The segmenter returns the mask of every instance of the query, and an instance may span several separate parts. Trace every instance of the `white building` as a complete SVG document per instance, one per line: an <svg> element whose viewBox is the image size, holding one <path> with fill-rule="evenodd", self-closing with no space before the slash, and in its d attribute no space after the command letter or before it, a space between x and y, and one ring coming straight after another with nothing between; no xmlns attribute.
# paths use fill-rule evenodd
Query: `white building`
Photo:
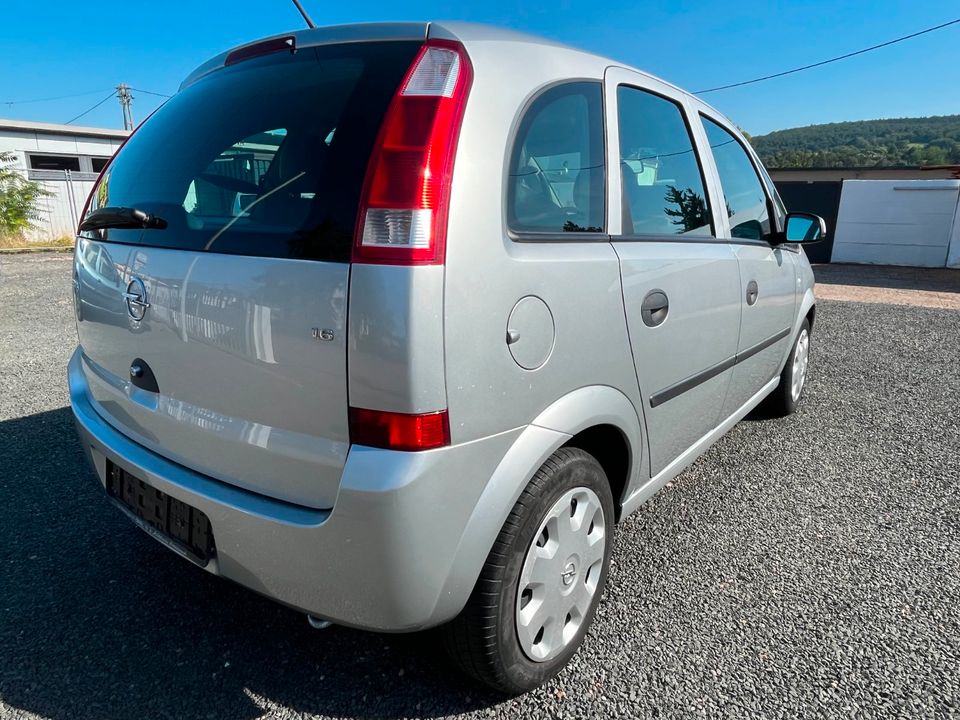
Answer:
<svg viewBox="0 0 960 720"><path fill-rule="evenodd" d="M833 245L831 262L841 262L926 267L960 267L960 179L936 180L844 180L843 184Z"/></svg>
<svg viewBox="0 0 960 720"><path fill-rule="evenodd" d="M68 125L0 119L0 152L12 152L16 157L14 166L22 171L28 179L41 183L53 195L41 199L36 229L28 233L30 239L39 242L75 233L85 201L99 173L130 132L123 130L81 127Z"/></svg>

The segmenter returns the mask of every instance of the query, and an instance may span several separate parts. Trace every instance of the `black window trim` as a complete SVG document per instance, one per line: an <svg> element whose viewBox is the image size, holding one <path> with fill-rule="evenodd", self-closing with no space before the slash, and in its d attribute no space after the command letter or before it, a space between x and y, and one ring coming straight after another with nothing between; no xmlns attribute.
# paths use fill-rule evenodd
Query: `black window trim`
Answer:
<svg viewBox="0 0 960 720"><path fill-rule="evenodd" d="M770 190L758 169L752 148L748 148L738 136L738 131L732 130L727 123L704 112L701 108L698 112L701 119L701 123L705 120L709 121L729 134L745 153L752 167L766 198L767 210L771 225L771 239L783 230L779 226L779 215L775 210L775 204L770 194ZM722 188L722 180L719 176L719 172L713 150L707 137L707 145L710 150L714 165L717 170L717 178ZM781 246L766 239L761 239L762 244L771 247ZM756 240L750 243L755 244ZM704 131L706 136L706 127Z"/></svg>
<svg viewBox="0 0 960 720"><path fill-rule="evenodd" d="M514 118L506 145L506 152L503 164L504 170L502 200L502 220L505 234L511 241L519 243L540 243L609 242L611 237L608 231L608 217L609 173L607 153L608 143L606 115L606 94L603 80L593 77L572 77L550 82L537 88L530 95ZM603 230L599 232L525 231L512 229L509 223L509 188L511 173L511 162L521 126L531 108L542 96L558 87L585 83L600 86L600 114L602 138L602 153L604 173L603 212Z"/></svg>
<svg viewBox="0 0 960 720"><path fill-rule="evenodd" d="M752 245L770 247L770 242L763 240L757 240L745 238L723 238L712 235L703 235L699 236L649 233L643 234L638 233L630 235L610 235L611 242L642 242L708 244L739 245Z"/></svg>
<svg viewBox="0 0 960 720"><path fill-rule="evenodd" d="M654 233L625 233L621 222L621 234L610 236L616 241L628 241L639 242L643 241L705 243L728 243L727 239L718 237L716 230L716 221L713 204L710 200L710 193L700 149L693 133L689 115L683 102L666 94L639 85L626 82L617 83L617 89L624 87L641 91L653 95L669 102L678 107L682 119L686 128L693 152L698 165L702 185L708 204L711 234L698 236L690 235L664 234ZM619 112L619 104L617 104L617 129L619 134L620 123ZM623 208L623 192L622 187L620 201L622 216Z"/></svg>

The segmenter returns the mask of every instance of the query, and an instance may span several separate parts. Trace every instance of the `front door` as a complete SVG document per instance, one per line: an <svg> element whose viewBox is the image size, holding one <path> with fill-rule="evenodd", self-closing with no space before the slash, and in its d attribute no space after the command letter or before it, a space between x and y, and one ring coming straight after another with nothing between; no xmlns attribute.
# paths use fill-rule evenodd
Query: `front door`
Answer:
<svg viewBox="0 0 960 720"><path fill-rule="evenodd" d="M619 255L628 331L644 404L650 451L651 476L657 474L719 424L736 352L741 310L739 269L736 256L728 243L714 233L713 205L692 138L685 101L670 87L626 70L610 67L605 78L611 166L620 170L610 178L615 217L620 214L620 233L611 222L613 246Z"/></svg>

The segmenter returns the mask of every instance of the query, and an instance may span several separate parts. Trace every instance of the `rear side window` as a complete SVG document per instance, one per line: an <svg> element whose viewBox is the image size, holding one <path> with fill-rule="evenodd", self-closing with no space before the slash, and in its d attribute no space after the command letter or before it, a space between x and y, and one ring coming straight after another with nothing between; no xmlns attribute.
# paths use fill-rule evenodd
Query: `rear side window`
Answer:
<svg viewBox="0 0 960 720"><path fill-rule="evenodd" d="M168 222L167 229L113 235L109 238L153 246L234 254L348 262L361 190L374 141L393 95L420 46L420 42L383 42L327 46L276 53L219 69L178 93L137 131L120 151L94 194L91 209L106 206L134 207L157 215Z"/></svg>
<svg viewBox="0 0 960 720"><path fill-rule="evenodd" d="M745 149L731 133L707 117L702 116L704 128L715 160L722 187L733 238L761 240L769 238L771 231L768 199L762 183Z"/></svg>
<svg viewBox="0 0 960 720"><path fill-rule="evenodd" d="M705 191L702 171L682 109L675 102L649 92L622 85L617 91L622 188L623 234L675 234L695 237L712 235L710 205Z"/></svg>
<svg viewBox="0 0 960 720"><path fill-rule="evenodd" d="M520 124L510 160L508 183L507 213L509 229L520 233L603 232L605 211L605 171L602 96L600 83L576 82L549 88L529 106Z"/></svg>

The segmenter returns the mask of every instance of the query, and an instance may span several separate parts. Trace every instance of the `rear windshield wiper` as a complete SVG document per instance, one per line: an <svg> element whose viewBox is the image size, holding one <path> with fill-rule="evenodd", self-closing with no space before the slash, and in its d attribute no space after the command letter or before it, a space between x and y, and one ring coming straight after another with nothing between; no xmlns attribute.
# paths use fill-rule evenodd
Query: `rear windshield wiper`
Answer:
<svg viewBox="0 0 960 720"><path fill-rule="evenodd" d="M169 224L164 219L136 208L122 207L105 207L89 212L79 226L80 231L112 228L119 229L164 229Z"/></svg>

